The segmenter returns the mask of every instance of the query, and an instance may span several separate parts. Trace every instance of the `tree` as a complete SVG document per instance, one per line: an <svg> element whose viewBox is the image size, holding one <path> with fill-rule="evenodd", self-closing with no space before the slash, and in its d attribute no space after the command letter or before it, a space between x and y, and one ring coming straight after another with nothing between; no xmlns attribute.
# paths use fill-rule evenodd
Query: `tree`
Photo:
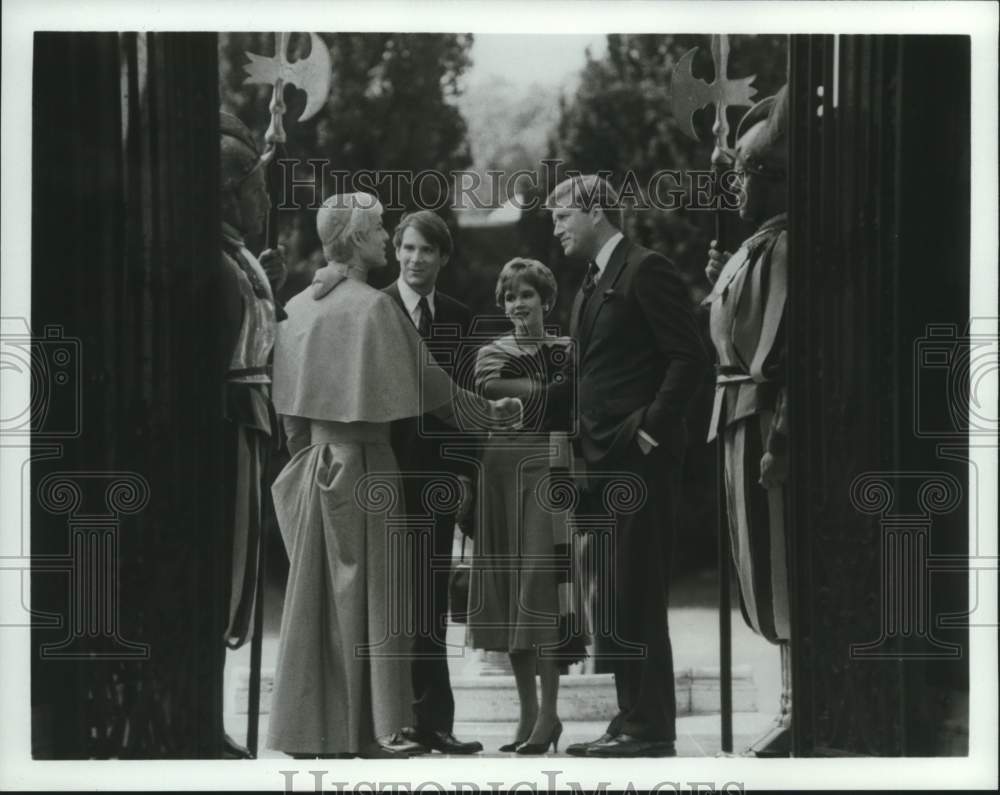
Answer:
<svg viewBox="0 0 1000 795"><path fill-rule="evenodd" d="M333 75L330 97L322 111L314 118L300 124L295 121L306 103L303 92L287 89L285 124L288 135L287 154L302 161L294 170L296 181L308 181L314 173L306 159L321 159L328 170L347 172L349 179L324 180L321 199L348 188L351 180L364 170L400 170L415 174L427 170L447 175L471 163L465 123L457 106L460 78L470 64L471 34L324 33L320 36L330 49ZM245 51L268 55L274 52L273 34L232 33L219 36L222 107L236 114L261 138L269 123L269 86L243 86ZM314 228L316 205L282 218L282 243L286 246L291 276L285 291L293 294L305 284L322 258ZM412 179L395 180L404 190L393 193L393 179L377 183L376 189L386 209L385 224L390 230L404 211L417 208L419 198L412 193ZM295 34L290 40L290 60L308 55L309 37ZM426 196L434 198L435 181L427 180ZM440 212L449 220L451 201L446 200Z"/></svg>
<svg viewBox="0 0 1000 795"><path fill-rule="evenodd" d="M672 111L670 89L673 65L692 47L700 48L692 65L694 75L710 82L715 77L708 35L637 35L609 34L607 53L600 60L588 57L576 94L561 105L560 118L550 142L549 155L564 162L563 168L585 172L610 171L612 184L620 188L628 174L634 174L640 200L649 199L645 192L653 174L669 168L686 174L709 168L713 142L714 109L708 107L695 115L696 142L681 131ZM713 386L706 382L689 416L690 442L684 473L684 494L677 545L679 570L710 561L715 497L713 450L703 443L712 403ZM709 240L715 236L715 212L690 209L662 210L626 210L626 232L647 246L665 254L676 263L689 286L692 302L696 307L709 289L703 273ZM757 100L774 93L786 80L786 36L730 36L729 78L756 75ZM731 250L750 232L741 225L735 212L726 213L724 245ZM727 115L733 137L745 108L734 108ZM563 252L550 245L549 261L559 263ZM580 278L579 272L564 288L572 294ZM706 313L701 310L702 329L708 346ZM683 180L681 184L690 193L694 186ZM560 275L570 269L556 267Z"/></svg>
<svg viewBox="0 0 1000 795"><path fill-rule="evenodd" d="M710 82L714 77L708 35L641 35L609 34L607 52L601 60L587 59L575 97L563 104L549 153L565 162L566 168L587 172L611 171L613 183L620 187L628 174L634 174L642 192L656 172L669 168L686 172L710 167L714 110L710 107L696 114L695 125L700 140L694 141L680 130L671 107L670 84L674 64L692 47L700 48L693 62L694 75ZM714 233L714 213L685 209L672 211L654 210L626 213L627 229L645 244L664 252L678 264L697 296L705 287L701 273L708 240ZM786 36L731 36L729 77L756 75L757 100L773 93L786 81ZM730 109L728 119L733 133L745 108Z"/></svg>

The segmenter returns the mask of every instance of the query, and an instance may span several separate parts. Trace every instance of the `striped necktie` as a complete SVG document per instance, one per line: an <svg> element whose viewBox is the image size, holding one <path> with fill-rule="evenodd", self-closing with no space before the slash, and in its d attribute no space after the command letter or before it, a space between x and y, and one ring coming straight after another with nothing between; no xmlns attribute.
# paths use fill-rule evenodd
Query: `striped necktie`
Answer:
<svg viewBox="0 0 1000 795"><path fill-rule="evenodd" d="M591 260L581 288L583 297L580 306L580 314L582 315L584 309L589 299L595 290L596 284L600 274L597 264Z"/></svg>
<svg viewBox="0 0 1000 795"><path fill-rule="evenodd" d="M432 320L431 311L426 296L421 296L418 303L418 308L420 312L420 316L417 325L418 332L423 339L428 339L431 335L431 324Z"/></svg>
<svg viewBox="0 0 1000 795"><path fill-rule="evenodd" d="M591 261L584 279L582 286L585 301L591 295L595 288L599 274L599 270L596 262Z"/></svg>

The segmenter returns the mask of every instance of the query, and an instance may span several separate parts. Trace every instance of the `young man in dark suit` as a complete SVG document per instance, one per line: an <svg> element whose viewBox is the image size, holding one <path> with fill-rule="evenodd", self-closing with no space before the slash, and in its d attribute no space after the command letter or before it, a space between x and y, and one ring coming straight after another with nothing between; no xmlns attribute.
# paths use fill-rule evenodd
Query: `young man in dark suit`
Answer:
<svg viewBox="0 0 1000 795"><path fill-rule="evenodd" d="M440 434L450 434L453 441L455 430L430 416L394 421L392 428L392 444L403 476L407 513L413 520L414 535L430 532L429 545L416 544L415 605L417 620L412 667L415 725L403 731L405 737L428 748L451 754L470 754L483 750L479 741L461 742L453 734L454 702L449 676L445 636L448 607L448 568L440 562L450 561L456 516L454 512L440 512L427 505L427 489L433 486L435 471L459 477L467 502L471 495L475 464L443 455L444 440ZM458 363L463 339L468 335L472 317L467 306L437 290L436 283L452 252L452 239L446 223L432 211L422 210L405 215L394 231L393 243L400 268L398 280L383 290L395 300L420 333L437 362L453 372L453 378L461 379ZM433 566L427 551L437 561Z"/></svg>
<svg viewBox="0 0 1000 795"><path fill-rule="evenodd" d="M578 345L579 434L575 446L586 467L588 490L580 504L580 513L607 514L602 492L618 477L638 484L635 505L610 507L615 512L609 555L597 568L610 574L597 581L596 627L611 626L612 632L595 632L595 654L614 670L619 709L601 739L569 746L568 754L591 757L674 756L676 710L673 664L667 617L672 542L686 432L684 414L710 362L698 333L686 287L672 261L623 237L617 195L605 179L585 174L561 182L550 195L546 204L552 211L554 232L567 256L587 263L587 273L572 308L571 333Z"/></svg>

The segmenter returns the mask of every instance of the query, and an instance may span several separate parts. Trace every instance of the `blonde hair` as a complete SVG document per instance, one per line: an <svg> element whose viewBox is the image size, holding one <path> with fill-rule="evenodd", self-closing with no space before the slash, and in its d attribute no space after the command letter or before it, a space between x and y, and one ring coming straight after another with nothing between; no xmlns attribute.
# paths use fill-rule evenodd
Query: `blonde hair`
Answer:
<svg viewBox="0 0 1000 795"><path fill-rule="evenodd" d="M345 194L339 194L332 196L325 201L317 213L316 224L317 232L322 244L324 255L327 260L343 261L350 258L354 251L354 244L350 236L356 231L363 231L372 225L372 210L381 209L380 201L372 194L360 192Z"/></svg>
<svg viewBox="0 0 1000 795"><path fill-rule="evenodd" d="M561 207L570 207L588 211L594 207L599 207L608 221L617 228L621 228L622 217L619 195L607 180L596 174L573 175L557 184L547 197L545 207L551 210Z"/></svg>

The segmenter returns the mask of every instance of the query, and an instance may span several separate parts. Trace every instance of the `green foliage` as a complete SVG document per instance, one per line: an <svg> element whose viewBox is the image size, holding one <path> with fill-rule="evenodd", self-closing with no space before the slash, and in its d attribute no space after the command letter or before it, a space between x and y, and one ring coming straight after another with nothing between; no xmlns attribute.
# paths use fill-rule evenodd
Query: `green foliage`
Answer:
<svg viewBox="0 0 1000 795"><path fill-rule="evenodd" d="M286 153L289 158L323 159L330 169L356 173L361 170L435 170L445 173L468 167L471 162L464 121L456 105L460 78L470 64L471 34L325 33L320 35L330 49L333 76L329 101L316 117L300 124L296 120L305 104L305 93L292 89L285 90ZM274 51L274 35L267 33L224 33L219 36L220 86L223 108L236 114L262 139L270 120L268 105L272 92L268 86L243 86L245 51L271 56ZM322 259L314 229L316 207L282 212L282 242L286 247L291 276L285 292L295 293ZM295 34L288 47L291 61L308 55L309 37ZM345 188L344 183L325 180L321 199ZM403 211L386 210L385 225L391 230ZM308 166L296 168L296 180L310 180L313 170ZM416 203L406 190L398 200L406 209L415 209ZM388 180L379 191L383 203L390 201ZM299 203L309 192L299 192Z"/></svg>

